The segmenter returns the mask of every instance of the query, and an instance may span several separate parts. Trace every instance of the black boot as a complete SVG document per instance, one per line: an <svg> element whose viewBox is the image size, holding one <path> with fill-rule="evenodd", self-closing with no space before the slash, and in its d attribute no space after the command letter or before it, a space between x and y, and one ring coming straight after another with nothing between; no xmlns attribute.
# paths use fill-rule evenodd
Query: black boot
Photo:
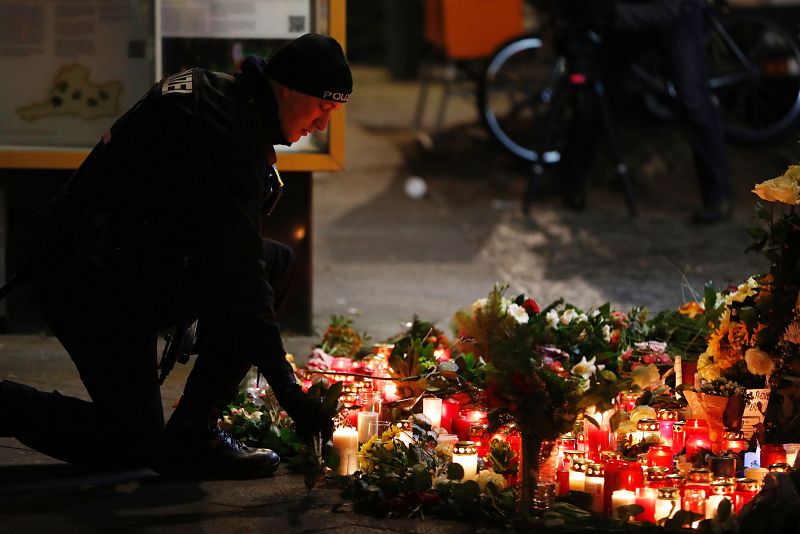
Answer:
<svg viewBox="0 0 800 534"><path fill-rule="evenodd" d="M270 449L248 447L219 428L215 418L213 423L206 419L187 419L177 410L165 428L152 468L157 472L166 476L184 478L228 479L260 478L271 474L276 470L280 462L279 456Z"/></svg>

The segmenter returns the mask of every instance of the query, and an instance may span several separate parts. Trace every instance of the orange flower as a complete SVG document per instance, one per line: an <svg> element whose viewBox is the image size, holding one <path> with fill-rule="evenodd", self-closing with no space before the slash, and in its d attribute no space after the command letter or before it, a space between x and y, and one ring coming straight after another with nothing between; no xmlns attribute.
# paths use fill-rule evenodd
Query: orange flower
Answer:
<svg viewBox="0 0 800 534"><path fill-rule="evenodd" d="M703 305L695 301L690 301L680 306L678 310L681 314L688 316L690 319L694 319L697 315L701 315L704 313L704 309Z"/></svg>

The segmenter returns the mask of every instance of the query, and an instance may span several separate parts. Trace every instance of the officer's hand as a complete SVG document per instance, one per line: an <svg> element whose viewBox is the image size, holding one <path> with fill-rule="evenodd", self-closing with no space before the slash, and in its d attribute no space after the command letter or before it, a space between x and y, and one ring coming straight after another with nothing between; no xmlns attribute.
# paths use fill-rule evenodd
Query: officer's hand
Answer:
<svg viewBox="0 0 800 534"><path fill-rule="evenodd" d="M301 390L297 389L287 396L281 403L283 407L295 422L298 435L302 438L309 441L320 434L324 443L332 437L333 429L333 422L331 417L325 412L319 399L312 399Z"/></svg>

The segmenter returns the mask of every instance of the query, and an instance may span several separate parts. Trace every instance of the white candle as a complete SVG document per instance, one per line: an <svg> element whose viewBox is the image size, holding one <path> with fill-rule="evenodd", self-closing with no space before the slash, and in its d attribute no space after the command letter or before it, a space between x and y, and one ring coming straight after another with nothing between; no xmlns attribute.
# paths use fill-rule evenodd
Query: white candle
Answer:
<svg viewBox="0 0 800 534"><path fill-rule="evenodd" d="M585 492L585 478L586 480L585 470L586 464L576 459L571 464L569 474L569 489L572 491L576 491Z"/></svg>
<svg viewBox="0 0 800 534"><path fill-rule="evenodd" d="M442 399L438 398L423 398L423 414L430 420L433 427L441 427L442 403Z"/></svg>
<svg viewBox="0 0 800 534"><path fill-rule="evenodd" d="M378 422L378 413L369 411L360 411L358 414L357 424L358 434L358 439L359 443L365 443L373 436L370 433L370 422ZM377 428L377 425L373 425L373 428Z"/></svg>
<svg viewBox="0 0 800 534"><path fill-rule="evenodd" d="M603 513L604 503L603 501L604 497L604 477L587 476L585 479L585 492L590 494L592 498L591 510L597 513Z"/></svg>
<svg viewBox="0 0 800 534"><path fill-rule="evenodd" d="M473 442L467 441L461 441L454 444L452 462L461 465L464 471L464 481L471 480L477 477L477 470L478 458L477 449Z"/></svg>
<svg viewBox="0 0 800 534"><path fill-rule="evenodd" d="M351 427L343 427L335 430L332 437L333 445L334 449L338 452L340 459L339 467L337 469L337 475L348 475L353 473L357 470L358 442L358 434L357 430Z"/></svg>
<svg viewBox="0 0 800 534"><path fill-rule="evenodd" d="M612 516L617 518L617 509L621 507L626 505L635 504L635 492L628 490L616 490L612 493L611 502Z"/></svg>
<svg viewBox="0 0 800 534"><path fill-rule="evenodd" d="M657 498L655 502L655 511L654 518L656 522L662 519L671 517L674 513L680 509L680 502L676 499L667 499Z"/></svg>
<svg viewBox="0 0 800 534"><path fill-rule="evenodd" d="M722 495L711 494L713 495L708 496L706 503L706 519L713 519L717 516L718 507L724 498L730 500L728 496Z"/></svg>

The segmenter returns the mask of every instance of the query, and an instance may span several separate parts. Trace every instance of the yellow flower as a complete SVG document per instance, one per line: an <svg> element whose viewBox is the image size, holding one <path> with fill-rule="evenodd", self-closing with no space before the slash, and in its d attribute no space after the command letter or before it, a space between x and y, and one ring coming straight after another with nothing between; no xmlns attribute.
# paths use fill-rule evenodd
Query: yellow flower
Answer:
<svg viewBox="0 0 800 534"><path fill-rule="evenodd" d="M647 388L660 381L660 374L657 368L654 364L648 364L647 366L641 365L632 370L632 379L634 383L643 389Z"/></svg>
<svg viewBox="0 0 800 534"><path fill-rule="evenodd" d="M704 380L711 381L720 377L720 373L719 366L713 361L713 356L707 352L703 352L698 358L697 367L697 371Z"/></svg>
<svg viewBox="0 0 800 534"><path fill-rule="evenodd" d="M754 277L750 277L747 281L737 287L737 290L726 296L725 301L726 306L730 306L733 302L744 302L745 299L750 296L756 295L759 285ZM726 310L729 316L729 310Z"/></svg>
<svg viewBox="0 0 800 534"><path fill-rule="evenodd" d="M746 351L745 356L745 360L747 364L748 371L757 375L767 375L771 374L775 366L774 362L770 355L759 349L751 348Z"/></svg>
<svg viewBox="0 0 800 534"><path fill-rule="evenodd" d="M791 205L795 205L800 204L800 165L790 165L785 173L781 176L768 180L756 185L752 191L763 200L774 202L779 202Z"/></svg>

